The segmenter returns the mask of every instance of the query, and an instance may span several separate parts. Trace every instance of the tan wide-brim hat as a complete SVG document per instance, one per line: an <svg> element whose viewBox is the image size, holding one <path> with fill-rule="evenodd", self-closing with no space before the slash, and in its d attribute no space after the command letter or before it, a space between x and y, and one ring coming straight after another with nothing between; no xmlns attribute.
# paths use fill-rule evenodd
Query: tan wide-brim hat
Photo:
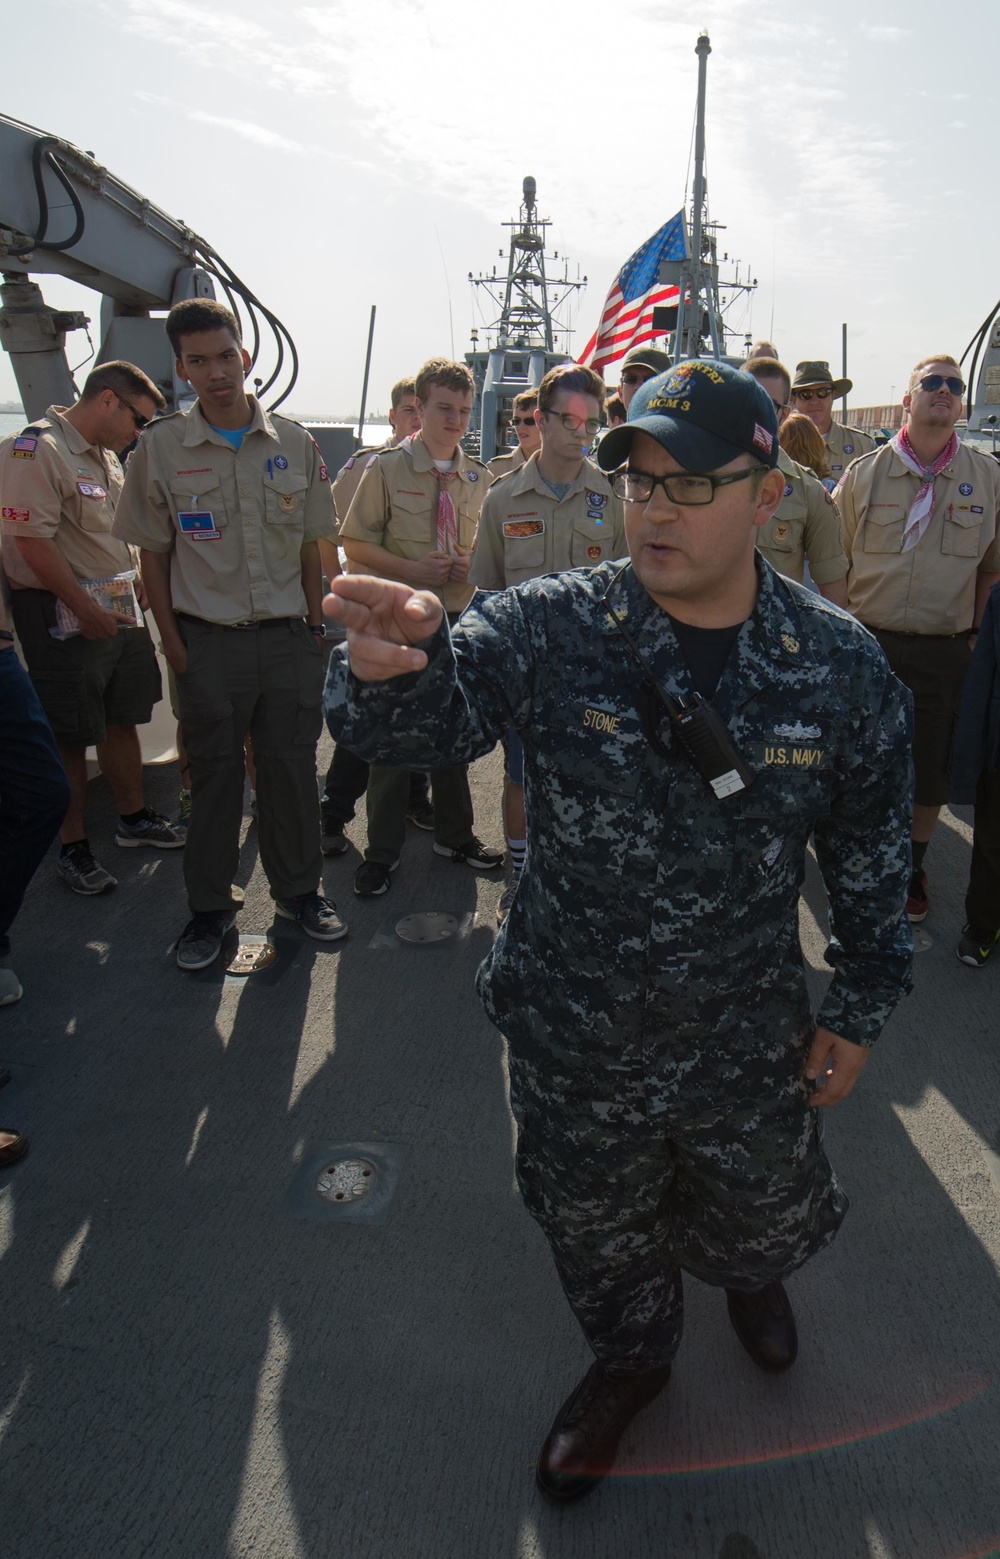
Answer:
<svg viewBox="0 0 1000 1559"><path fill-rule="evenodd" d="M791 388L792 394L799 389L829 387L834 398L850 393L853 387L852 381L848 378L833 379L828 361L807 360L797 364Z"/></svg>

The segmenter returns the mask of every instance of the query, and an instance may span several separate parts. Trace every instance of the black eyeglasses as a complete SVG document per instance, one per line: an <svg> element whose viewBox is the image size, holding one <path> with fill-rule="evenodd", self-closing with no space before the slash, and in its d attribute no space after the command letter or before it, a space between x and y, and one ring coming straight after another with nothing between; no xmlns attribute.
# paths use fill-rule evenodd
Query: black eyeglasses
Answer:
<svg viewBox="0 0 1000 1559"><path fill-rule="evenodd" d="M148 425L152 419L144 416L138 412L131 402L118 392L113 392L117 400L128 409L133 419L137 431L140 432Z"/></svg>
<svg viewBox="0 0 1000 1559"><path fill-rule="evenodd" d="M960 377L950 376L944 376L940 374L929 374L918 381L919 387L931 393L936 392L946 385L951 394L957 396L962 395L965 390L965 385Z"/></svg>
<svg viewBox="0 0 1000 1559"><path fill-rule="evenodd" d="M535 420L533 415L529 415L522 417L514 416L511 420L511 425L516 427L519 426L535 426Z"/></svg>
<svg viewBox="0 0 1000 1559"><path fill-rule="evenodd" d="M833 390L829 387L817 387L809 389L792 389L792 398L807 402L816 399L822 401L831 397Z"/></svg>
<svg viewBox="0 0 1000 1559"><path fill-rule="evenodd" d="M591 437L595 436L601 425L599 418L587 419L571 413L563 413L546 410L543 415L549 417L558 417L566 431L581 433L585 431Z"/></svg>
<svg viewBox="0 0 1000 1559"><path fill-rule="evenodd" d="M718 488L744 480L759 471L765 471L769 468L755 464L743 470L720 477L709 474L681 472L659 477L643 472L621 469L612 473L610 479L613 492L626 503L648 503L656 486L662 486L668 500L679 506L704 506L712 503Z"/></svg>

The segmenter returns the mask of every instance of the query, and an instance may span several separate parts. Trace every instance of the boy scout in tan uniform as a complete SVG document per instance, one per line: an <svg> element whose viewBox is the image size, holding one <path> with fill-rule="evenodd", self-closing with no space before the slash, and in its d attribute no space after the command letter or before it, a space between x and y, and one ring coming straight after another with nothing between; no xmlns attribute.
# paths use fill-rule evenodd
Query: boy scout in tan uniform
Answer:
<svg viewBox="0 0 1000 1559"><path fill-rule="evenodd" d="M875 440L863 430L834 421L824 436L824 441L828 454L831 476L838 481L850 462L876 449Z"/></svg>
<svg viewBox="0 0 1000 1559"><path fill-rule="evenodd" d="M622 503L612 492L607 476L586 458L576 479L562 498L557 496L539 473L537 453L522 468L490 488L482 510L469 577L474 586L497 591L544 574L589 567L627 555Z"/></svg>
<svg viewBox="0 0 1000 1559"><path fill-rule="evenodd" d="M914 693L914 789L913 872L906 906L911 921L922 921L930 910L923 859L941 807L949 798L952 745L972 643L991 587L1000 577L1000 467L993 459L953 439L955 423L962 410L961 379L955 359L934 359L918 364L903 402L907 422L890 443L850 464L836 492L849 564L849 610L875 633L892 668ZM903 435L919 466L945 463L930 479L931 509L913 542L914 509L919 495L927 491L927 481L902 458Z"/></svg>
<svg viewBox="0 0 1000 1559"><path fill-rule="evenodd" d="M101 766L114 789L121 816L115 843L174 849L183 846L183 836L142 804L141 754L134 726L148 722L161 691L160 674L148 628L136 625L134 593L126 586L128 611L109 612L85 587L85 582L137 572L129 546L112 535L112 523L124 476L114 448L125 448L163 404L163 398L148 378L131 364L112 361L91 372L74 407L49 407L45 415L0 445L0 512L4 536L3 565L11 590L12 614L32 680L58 742L74 796L62 826L58 873L71 889L86 896L107 892L117 880L94 860L85 831L86 748L95 744ZM77 618L77 630L55 639L61 611Z"/></svg>
<svg viewBox="0 0 1000 1559"><path fill-rule="evenodd" d="M505 454L495 456L487 463L487 467L491 481L495 482L501 478L521 469L525 464L525 458L520 447Z"/></svg>
<svg viewBox="0 0 1000 1559"><path fill-rule="evenodd" d="M590 369L570 362L549 370L539 385L534 416L541 445L521 469L497 482L488 493L482 512L469 579L481 589L499 591L542 575L580 568L592 568L628 554L622 501L611 490L609 478L584 453L597 431L604 402L604 382ZM503 815L512 876L497 905L497 922L504 920L516 895L527 849L522 742L513 727L504 735L505 764Z"/></svg>
<svg viewBox="0 0 1000 1559"><path fill-rule="evenodd" d="M475 383L464 365L436 359L424 365L415 381L422 431L371 457L339 535L350 564L433 590L453 621L475 593L468 579L468 563L488 482L486 466L465 454L459 441L468 426ZM408 771L372 766L368 786L368 840L364 862L355 876L355 892L364 897L386 893L403 846L409 777ZM482 871L502 866L503 854L488 850L473 833L474 815L465 765L436 769L430 777L434 804L434 851ZM454 513L454 546L442 551L439 512L446 492Z"/></svg>
<svg viewBox="0 0 1000 1559"><path fill-rule="evenodd" d="M420 420L415 397L415 384L413 379L401 379L394 384L391 391L389 418L392 434L383 445L363 447L347 460L334 479L332 491L339 525L343 523L371 456L383 449L395 447L405 438L419 430Z"/></svg>
<svg viewBox="0 0 1000 1559"><path fill-rule="evenodd" d="M874 439L860 429L833 420L833 406L836 398L849 394L853 387L851 379L843 378L834 380L828 362L819 360L805 360L797 365L794 379L791 385L791 398L795 409L808 415L824 438L832 477L839 481L850 462L871 451L876 447Z"/></svg>
<svg viewBox="0 0 1000 1559"><path fill-rule="evenodd" d="M533 415L537 406L537 390L531 389L518 394L513 399L511 425L516 438L516 447L508 453L494 456L488 463L491 483L515 471L520 470L533 453L540 449L540 434Z"/></svg>
<svg viewBox="0 0 1000 1559"><path fill-rule="evenodd" d="M841 539L837 509L822 483L809 471L791 459L783 449L779 449L778 466L785 478L784 496L777 510L765 526L758 529L756 544L769 563L784 576L803 584L805 563L807 558L812 579L822 594L827 595L825 587L846 579L848 566Z"/></svg>
<svg viewBox="0 0 1000 1559"><path fill-rule="evenodd" d="M339 531L342 544L354 540L381 547L396 557L415 562L437 549L436 527L439 481L434 461L419 432L396 446L378 451L369 457L354 499ZM486 467L458 446L455 469L458 480L451 488L456 514L459 546L471 552L488 483ZM438 587L431 587L449 614L461 613L473 594L472 584L448 580Z"/></svg>
<svg viewBox="0 0 1000 1559"><path fill-rule="evenodd" d="M320 705L324 669L319 540L332 536L335 522L327 469L314 442L300 425L265 410L242 389L250 358L241 350L236 320L218 304L192 299L172 309L166 326L182 369L200 396L192 410L157 421L132 457L115 522L115 534L141 547L146 586L167 655L177 674L181 722L191 770L193 796L184 873L193 919L178 942L178 964L193 970L213 961L233 912L231 884L238 865L244 776L244 736L250 731L256 764L260 857L280 916L299 921L309 936L331 941L347 932L332 906L318 894L322 863L314 750L323 724ZM211 420L212 395L226 410ZM248 414L250 423L230 430L233 406L238 423Z"/></svg>

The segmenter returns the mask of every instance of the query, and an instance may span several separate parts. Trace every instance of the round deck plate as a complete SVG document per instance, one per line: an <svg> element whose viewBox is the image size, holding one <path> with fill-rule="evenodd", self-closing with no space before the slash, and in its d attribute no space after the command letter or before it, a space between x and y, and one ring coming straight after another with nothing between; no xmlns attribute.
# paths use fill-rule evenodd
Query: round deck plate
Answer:
<svg viewBox="0 0 1000 1559"><path fill-rule="evenodd" d="M446 913L434 911L417 913L404 917L396 923L395 929L398 936L406 942L416 944L429 944L438 943L455 935L460 927L457 917Z"/></svg>
<svg viewBox="0 0 1000 1559"><path fill-rule="evenodd" d="M349 1203L357 1201L369 1195L376 1185L377 1179L375 1167L370 1161L363 1159L342 1159L333 1161L324 1167L316 1181L316 1193L326 1201L338 1203Z"/></svg>
<svg viewBox="0 0 1000 1559"><path fill-rule="evenodd" d="M278 955L277 947L264 935L241 935L238 946L229 957L223 959L223 966L229 974L236 976L245 976L266 968L274 962Z"/></svg>

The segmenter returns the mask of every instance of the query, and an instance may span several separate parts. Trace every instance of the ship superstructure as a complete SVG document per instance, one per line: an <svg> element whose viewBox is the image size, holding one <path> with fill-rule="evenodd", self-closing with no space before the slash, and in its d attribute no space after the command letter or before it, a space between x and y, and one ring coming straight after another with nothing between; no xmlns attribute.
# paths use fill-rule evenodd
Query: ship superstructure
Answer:
<svg viewBox="0 0 1000 1559"><path fill-rule="evenodd" d="M472 328L472 349L464 356L476 382L476 397L466 445L486 461L506 445L513 396L538 384L552 366L572 360L569 344L573 329L565 316L572 299L586 286L587 276L570 278L568 260L557 253L546 257L547 231L551 223L537 214L535 178L528 176L523 181L521 206L517 218L502 225L510 231L506 275L468 275L476 300L486 299L489 314L498 309L499 315L481 328ZM563 274L553 280L545 266L561 263Z"/></svg>

